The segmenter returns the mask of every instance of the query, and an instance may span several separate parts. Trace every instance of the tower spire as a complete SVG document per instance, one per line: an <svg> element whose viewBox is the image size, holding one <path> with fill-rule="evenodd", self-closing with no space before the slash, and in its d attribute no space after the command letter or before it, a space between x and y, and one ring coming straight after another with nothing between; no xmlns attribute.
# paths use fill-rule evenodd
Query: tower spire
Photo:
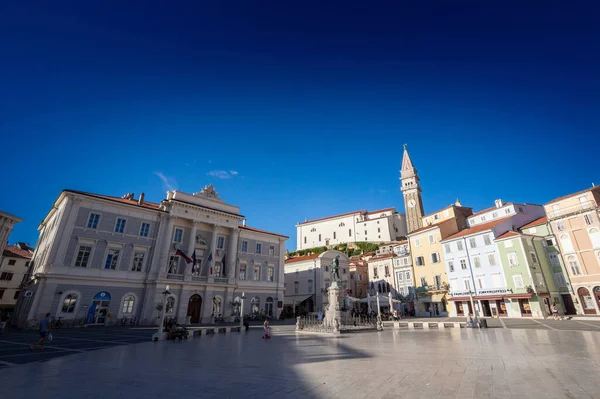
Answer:
<svg viewBox="0 0 600 399"><path fill-rule="evenodd" d="M401 188L404 198L407 225L407 229L409 233L421 227L422 227L424 212L419 181L418 173L412 162L407 150L407 144L404 144L403 149L404 147L400 180L401 180Z"/></svg>
<svg viewBox="0 0 600 399"><path fill-rule="evenodd" d="M402 168L401 170L404 176L404 172L414 171L416 175L416 171L414 167L411 159L407 150L407 144L404 144L404 148L402 164Z"/></svg>

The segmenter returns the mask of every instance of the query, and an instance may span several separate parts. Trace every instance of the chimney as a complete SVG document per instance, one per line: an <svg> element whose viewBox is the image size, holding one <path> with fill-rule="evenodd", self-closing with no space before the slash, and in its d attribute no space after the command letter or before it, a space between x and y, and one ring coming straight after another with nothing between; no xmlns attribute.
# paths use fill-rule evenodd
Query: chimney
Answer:
<svg viewBox="0 0 600 399"><path fill-rule="evenodd" d="M139 197L138 201L138 205L140 205L140 206L144 204L144 200L145 194L142 192Z"/></svg>
<svg viewBox="0 0 600 399"><path fill-rule="evenodd" d="M496 201L495 199L495 204L496 208L500 208L504 205L502 200L501 199L497 199Z"/></svg>
<svg viewBox="0 0 600 399"><path fill-rule="evenodd" d="M242 226L246 227L246 219L243 219L242 224Z"/></svg>

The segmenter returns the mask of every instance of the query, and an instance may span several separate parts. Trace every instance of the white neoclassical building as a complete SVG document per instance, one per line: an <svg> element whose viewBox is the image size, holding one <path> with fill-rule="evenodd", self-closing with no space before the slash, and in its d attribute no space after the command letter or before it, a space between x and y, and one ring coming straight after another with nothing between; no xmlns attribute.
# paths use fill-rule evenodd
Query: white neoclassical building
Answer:
<svg viewBox="0 0 600 399"><path fill-rule="evenodd" d="M388 242L402 239L407 235L406 219L405 215L397 212L395 208L387 208L370 212L364 210L302 222L297 224L297 250L307 249L324 246L333 246L338 244L360 242Z"/></svg>
<svg viewBox="0 0 600 399"><path fill-rule="evenodd" d="M180 323L187 319L192 323L209 322L215 316L221 315L226 321L240 313L240 304L244 302L244 314L263 312L277 317L283 305L284 285L284 252L286 236L246 226L238 207L225 203L211 185L194 194L171 190L160 203L146 202L142 193L137 200L132 193L121 198L69 190L62 191L39 227L40 237L30 267L26 287L21 293L14 320L20 326L49 312L54 316L95 324L132 323L150 325L158 324L163 306L167 317L176 317Z"/></svg>

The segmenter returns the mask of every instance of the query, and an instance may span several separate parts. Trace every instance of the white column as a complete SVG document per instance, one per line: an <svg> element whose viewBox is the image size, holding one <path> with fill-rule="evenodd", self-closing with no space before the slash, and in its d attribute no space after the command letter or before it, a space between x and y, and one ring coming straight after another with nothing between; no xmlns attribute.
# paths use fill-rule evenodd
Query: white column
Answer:
<svg viewBox="0 0 600 399"><path fill-rule="evenodd" d="M229 279L229 283L233 283L236 275L237 275L236 265L239 234L239 229L233 227L229 238L229 242L227 254L227 263L226 268L227 278Z"/></svg>
<svg viewBox="0 0 600 399"><path fill-rule="evenodd" d="M196 236L197 230L196 221L194 220L193 219L192 224L190 236L190 242L187 251L186 255L191 258L195 249L196 243ZM191 275L192 273L193 264L192 263L188 264L186 262L185 274L187 275Z"/></svg>
<svg viewBox="0 0 600 399"><path fill-rule="evenodd" d="M172 243L172 237L175 217L169 215L167 218L167 226L164 232L164 236L163 237L164 241L161 249L157 257L158 261L157 269L160 276L166 276L167 272L169 256L170 251Z"/></svg>
<svg viewBox="0 0 600 399"><path fill-rule="evenodd" d="M284 303L285 291L285 272L284 268L285 256L285 239L281 238L279 240L279 249L278 260L276 264L275 276L275 280L277 285L277 295L278 301ZM283 308L277 308L278 304L276 302L274 305L274 313L278 319ZM317 282L313 280L313 291L309 294L315 294L317 287ZM315 300L313 303L313 311L315 310L317 305Z"/></svg>
<svg viewBox="0 0 600 399"><path fill-rule="evenodd" d="M217 245L218 227L215 223L213 226L213 231L209 253L210 254L212 254L212 261L210 261L206 260L210 263L208 265L208 276L209 278L213 277L214 279L214 274L210 272L212 271L211 266L214 266L216 259L216 247ZM212 302L212 298L211 296L211 300Z"/></svg>

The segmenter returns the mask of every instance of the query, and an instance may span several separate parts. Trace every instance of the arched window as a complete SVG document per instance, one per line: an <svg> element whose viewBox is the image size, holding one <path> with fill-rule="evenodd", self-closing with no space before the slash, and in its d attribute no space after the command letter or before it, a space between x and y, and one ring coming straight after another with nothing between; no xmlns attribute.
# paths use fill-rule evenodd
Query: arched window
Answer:
<svg viewBox="0 0 600 399"><path fill-rule="evenodd" d="M259 313L260 309L260 299L257 297L253 297L251 300L251 312L256 314Z"/></svg>
<svg viewBox="0 0 600 399"><path fill-rule="evenodd" d="M268 297L266 300L265 307L265 314L272 316L273 314L273 299L272 297Z"/></svg>
<svg viewBox="0 0 600 399"><path fill-rule="evenodd" d="M241 299L238 295L233 301L233 304L232 315L237 316L241 315L240 314L241 304Z"/></svg>
<svg viewBox="0 0 600 399"><path fill-rule="evenodd" d="M571 241L568 235L566 234L564 234L560 236L560 238L561 244L563 248L562 248L565 253L568 253L573 252L573 246Z"/></svg>
<svg viewBox="0 0 600 399"><path fill-rule="evenodd" d="M381 293L382 291L382 284L380 283L378 283L378 292Z"/></svg>
<svg viewBox="0 0 600 399"><path fill-rule="evenodd" d="M63 313L73 313L75 310L78 297L77 294L72 293L67 295L66 295L63 301L63 303L61 311Z"/></svg>
<svg viewBox="0 0 600 399"><path fill-rule="evenodd" d="M339 227L344 227L345 225L344 221L343 223L342 221L339 225Z"/></svg>
<svg viewBox="0 0 600 399"><path fill-rule="evenodd" d="M594 228L593 228L588 231L588 232L592 245L595 248L600 248L600 233L598 229Z"/></svg>
<svg viewBox="0 0 600 399"><path fill-rule="evenodd" d="M174 309L175 302L175 298L171 296L172 297L168 297L166 301L165 312L169 314L172 313L173 313Z"/></svg>
<svg viewBox="0 0 600 399"><path fill-rule="evenodd" d="M132 295L126 295L123 301L122 312L124 314L128 314L133 313L134 306L135 302L135 297Z"/></svg>
<svg viewBox="0 0 600 399"><path fill-rule="evenodd" d="M222 300L220 297L216 296L214 297L213 298L213 309L212 314L215 315L219 315L221 314L222 304Z"/></svg>
<svg viewBox="0 0 600 399"><path fill-rule="evenodd" d="M578 276L582 274L582 272L577 260L575 256L570 256L567 258L567 262L569 266L571 273L571 275L576 276Z"/></svg>

